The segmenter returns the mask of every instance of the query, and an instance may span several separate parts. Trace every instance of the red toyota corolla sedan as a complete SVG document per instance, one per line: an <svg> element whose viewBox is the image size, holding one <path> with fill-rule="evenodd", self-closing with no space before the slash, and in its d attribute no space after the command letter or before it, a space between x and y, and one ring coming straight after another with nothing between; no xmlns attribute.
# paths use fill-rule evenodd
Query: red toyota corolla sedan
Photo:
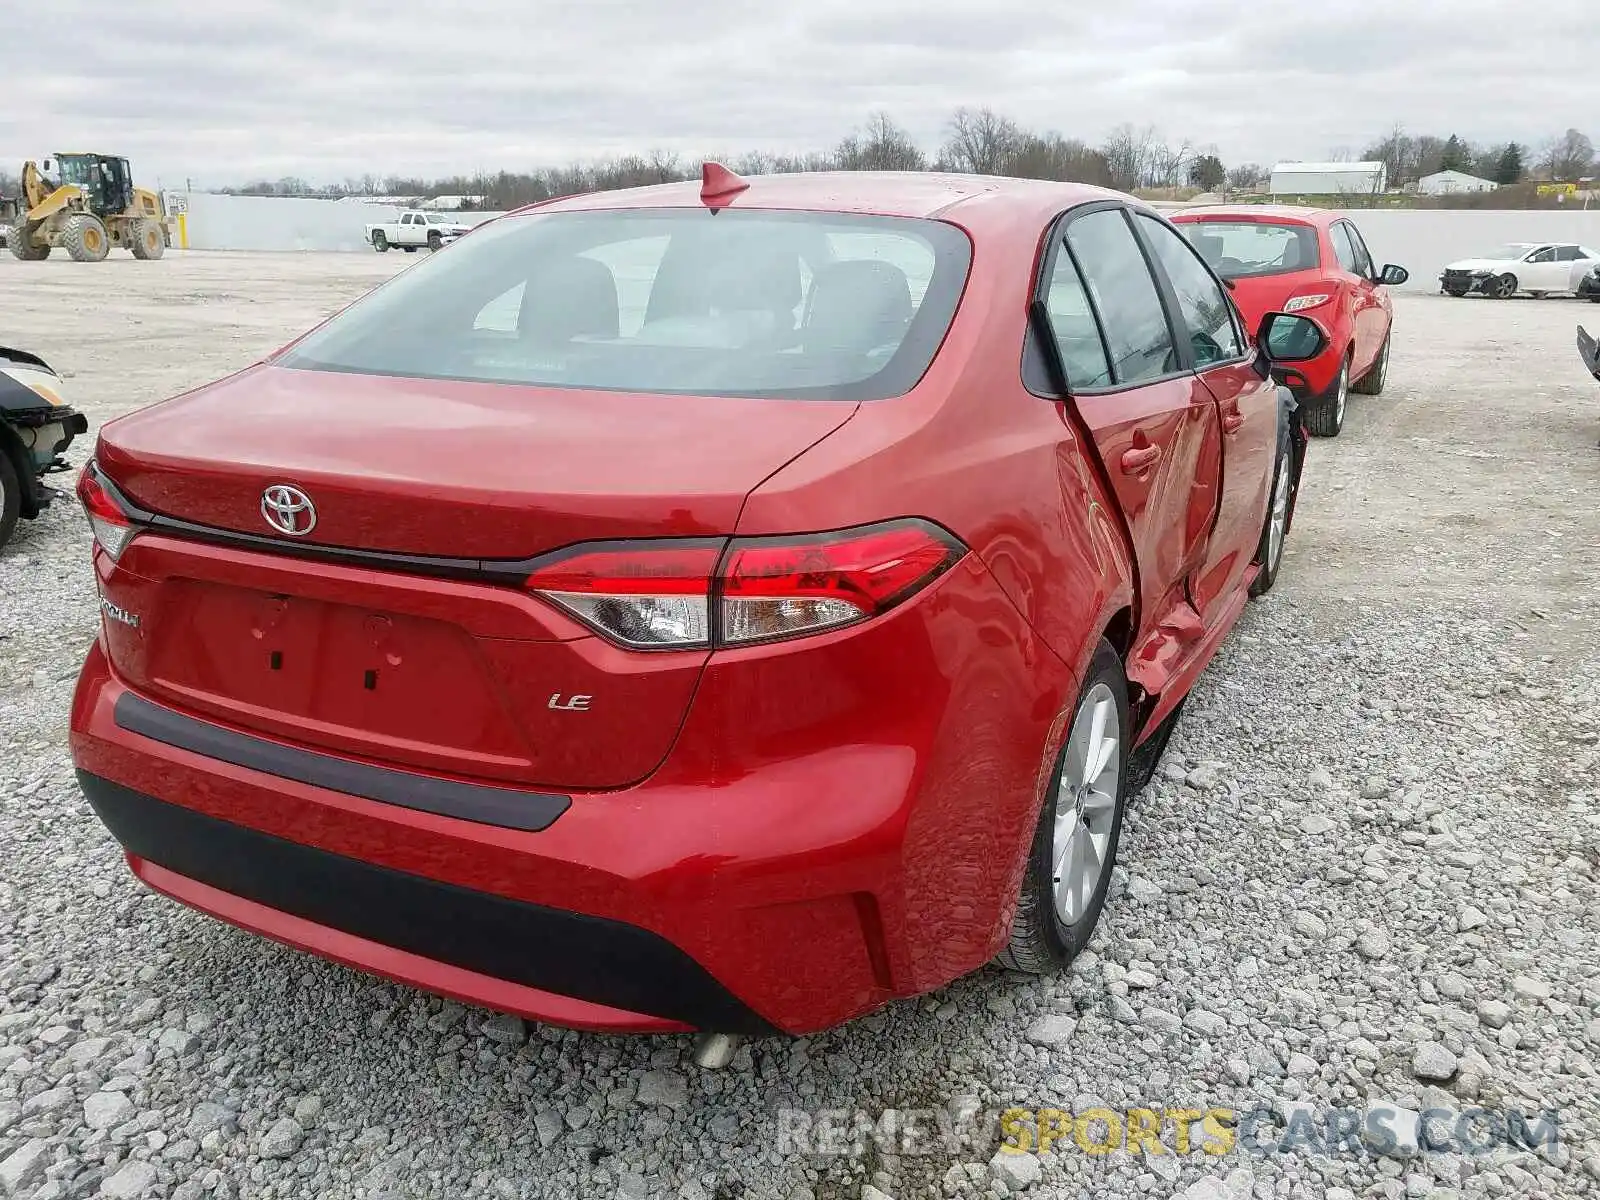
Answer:
<svg viewBox="0 0 1600 1200"><path fill-rule="evenodd" d="M489 222L255 367L107 424L81 481L104 617L75 694L71 744L85 794L147 885L223 920L378 974L542 1021L606 1030L806 1033L944 984L997 957L1022 970L1053 971L1085 944L1105 900L1126 798L1153 766L1180 702L1251 595L1272 585L1292 512L1304 438L1224 288L1173 226L1127 197L1080 187L928 175L734 177L711 165L704 183L567 199ZM1325 338L1312 320L1275 316L1271 342L1289 357L1315 355Z"/></svg>
<svg viewBox="0 0 1600 1200"><path fill-rule="evenodd" d="M1329 334L1330 344L1320 357L1279 374L1301 402L1308 431L1319 436L1337 436L1342 427L1349 392L1380 395L1386 382L1391 340L1392 306L1386 287L1406 283L1408 271L1392 264L1377 270L1360 233L1349 219L1327 210L1282 206L1235 205L1193 208L1172 216L1210 264L1229 284L1246 320L1257 320L1271 311L1302 312L1315 316Z"/></svg>

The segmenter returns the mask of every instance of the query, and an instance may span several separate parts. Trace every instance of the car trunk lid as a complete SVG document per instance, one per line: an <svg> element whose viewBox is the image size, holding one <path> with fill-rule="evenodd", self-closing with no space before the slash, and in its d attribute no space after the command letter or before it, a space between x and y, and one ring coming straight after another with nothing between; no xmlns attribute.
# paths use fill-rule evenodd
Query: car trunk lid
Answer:
<svg viewBox="0 0 1600 1200"><path fill-rule="evenodd" d="M106 621L115 668L134 687L190 711L291 742L407 767L549 788L590 789L624 786L646 776L668 752L694 692L705 650L628 652L521 588L518 574L471 578L474 563L528 559L580 542L731 534L746 495L767 476L845 423L857 407L849 403L663 397L386 378L263 367L107 424L95 458L106 477L130 502L159 516L100 577L107 600L140 622ZM275 533L262 513L263 491L280 483L300 489L316 506L316 523L299 538ZM395 562L330 560L339 548L396 556Z"/></svg>

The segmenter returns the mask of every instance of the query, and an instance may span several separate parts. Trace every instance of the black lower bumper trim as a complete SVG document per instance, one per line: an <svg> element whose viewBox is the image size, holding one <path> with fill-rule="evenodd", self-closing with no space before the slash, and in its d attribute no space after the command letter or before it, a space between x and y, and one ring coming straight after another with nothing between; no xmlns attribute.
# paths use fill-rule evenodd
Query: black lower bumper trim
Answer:
<svg viewBox="0 0 1600 1200"><path fill-rule="evenodd" d="M488 785L473 784L367 764L299 749L234 731L168 709L125 691L116 701L113 717L118 727L180 749L294 781L405 808L533 833L547 828L571 806L571 797Z"/></svg>
<svg viewBox="0 0 1600 1200"><path fill-rule="evenodd" d="M683 950L650 931L623 922L522 902L395 870L283 839L162 801L80 769L77 778L94 811L128 852L187 877L268 907L369 940L506 981L635 1013L677 1021L705 1031L770 1035L778 1031L728 991Z"/></svg>

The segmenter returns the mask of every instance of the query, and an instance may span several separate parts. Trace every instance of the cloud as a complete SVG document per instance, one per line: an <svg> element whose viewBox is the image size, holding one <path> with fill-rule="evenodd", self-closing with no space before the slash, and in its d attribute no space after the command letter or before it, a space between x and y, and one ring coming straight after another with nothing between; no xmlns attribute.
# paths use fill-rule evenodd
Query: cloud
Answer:
<svg viewBox="0 0 1600 1200"><path fill-rule="evenodd" d="M106 0L53 0L0 38L0 75L16 102L0 107L0 166L56 150L91 149L128 155L140 181L213 185L291 174L323 182L371 172L429 175L545 165L662 148L689 156L754 149L794 152L828 148L876 109L886 109L932 151L954 107L988 105L1026 125L1098 142L1116 124L1156 125L1172 138L1216 144L1227 161L1325 156L1335 148L1360 149L1398 121L1415 131L1537 142L1595 117L1579 100L1591 75L1594 14L1586 0L1545 0L1517 8L1512 32L1503 0L1347 0L1339 6L1241 6L1234 0L1123 0L1108 6L1022 4L1017 0L818 0L784 6L724 0L587 0L583 5L518 5L505 0L460 0L437 5L408 0L232 0L226 5L150 9Z"/></svg>

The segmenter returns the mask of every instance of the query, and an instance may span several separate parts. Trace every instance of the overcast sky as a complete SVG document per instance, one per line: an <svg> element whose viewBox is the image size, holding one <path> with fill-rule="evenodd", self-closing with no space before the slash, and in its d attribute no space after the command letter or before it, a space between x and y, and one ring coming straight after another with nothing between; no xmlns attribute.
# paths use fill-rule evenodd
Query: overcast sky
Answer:
<svg viewBox="0 0 1600 1200"><path fill-rule="evenodd" d="M558 5L494 0L324 0L229 0L165 7L106 0L50 0L16 6L0 40L0 165L58 150L86 149L130 156L140 183L218 185L292 174L325 183L368 172L430 175L548 165L663 147L693 157L752 149L803 151L828 148L873 110L884 109L934 151L956 106L989 106L1025 124L1097 142L1117 123L1156 124L1173 139L1217 144L1226 162L1325 157L1338 148L1358 151L1398 120L1414 131L1538 143L1574 124L1600 140L1600 11L1591 0L1353 0L1328 5L1242 3L1238 0L1109 0L1096 4L1013 0L579 0Z"/></svg>

